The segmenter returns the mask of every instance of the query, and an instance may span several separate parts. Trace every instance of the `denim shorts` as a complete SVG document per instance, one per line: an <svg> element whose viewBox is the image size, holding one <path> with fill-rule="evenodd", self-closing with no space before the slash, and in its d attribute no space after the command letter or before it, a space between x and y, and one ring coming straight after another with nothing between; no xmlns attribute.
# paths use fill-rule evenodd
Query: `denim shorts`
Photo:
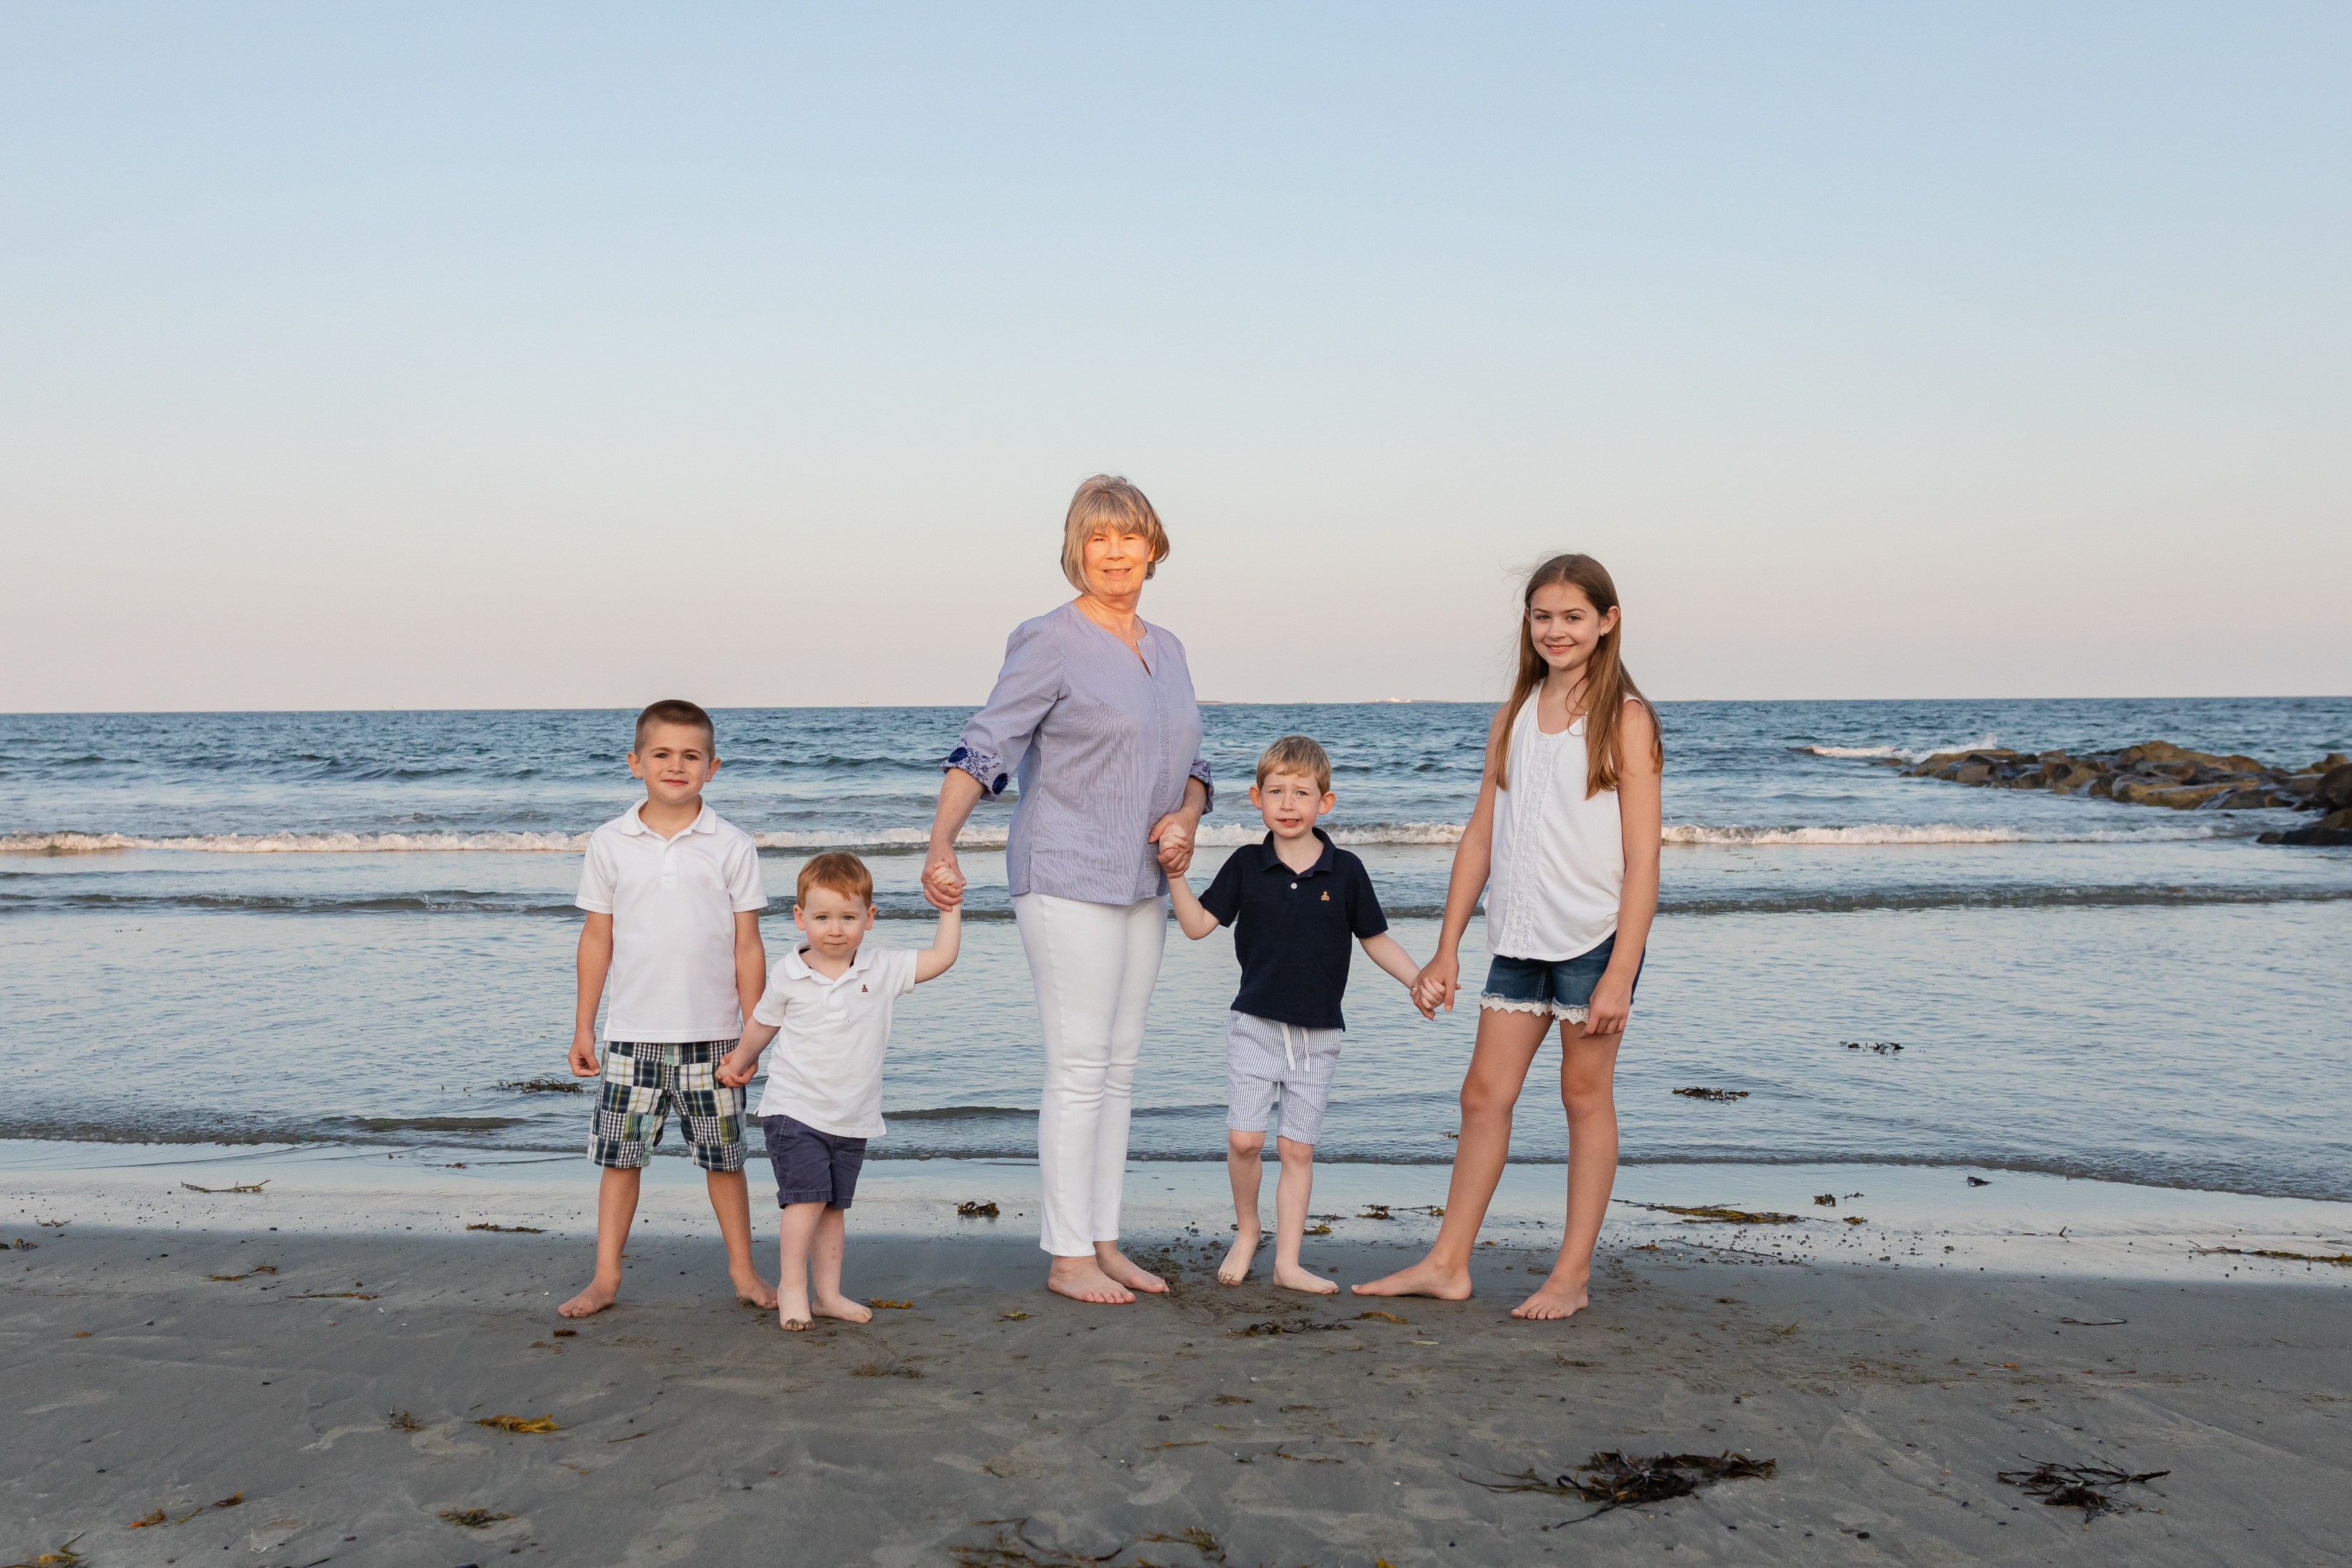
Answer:
<svg viewBox="0 0 2352 1568"><path fill-rule="evenodd" d="M1482 1009L1542 1014L1578 1024L1587 1022L1591 994L1606 969L1613 951L1613 934L1594 949L1570 959L1557 961L1521 959L1496 954L1493 959L1480 1004Z"/></svg>

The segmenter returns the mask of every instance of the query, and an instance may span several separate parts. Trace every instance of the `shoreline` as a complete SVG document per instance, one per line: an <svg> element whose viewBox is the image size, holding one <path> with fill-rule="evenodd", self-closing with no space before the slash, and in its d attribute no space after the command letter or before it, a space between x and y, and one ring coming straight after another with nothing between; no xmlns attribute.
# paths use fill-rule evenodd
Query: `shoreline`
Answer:
<svg viewBox="0 0 2352 1568"><path fill-rule="evenodd" d="M1026 1239L852 1235L847 1281L856 1294L901 1302L869 1324L782 1335L770 1314L733 1305L715 1238L640 1235L620 1305L572 1324L553 1314L583 1259L566 1236L379 1237L72 1229L9 1268L0 1332L21 1415L3 1435L5 1550L29 1560L68 1544L88 1563L249 1562L268 1568L505 1561L602 1563L769 1560L785 1539L796 1562L1114 1564L1655 1563L1664 1548L1707 1561L2175 1563L2340 1558L2333 1497L2352 1458L2352 1364L2336 1290L1759 1265L1603 1247L1591 1310L1564 1323L1517 1324L1503 1310L1543 1268L1539 1252L1482 1248L1474 1300L1320 1299L1213 1281L1221 1238L1179 1237L1138 1255L1172 1278L1170 1296L1094 1309L1046 1294ZM1518 1474L1549 1479L1609 1452L1743 1454L1773 1473L1599 1516L1576 1498L1487 1489ZM2107 1489L2120 1512L2049 1507L1997 1478L2040 1459L2169 1474ZM1400 1261L1397 1247L1349 1242L1324 1260L1358 1279ZM503 1415L552 1426L536 1434L484 1426Z"/></svg>
<svg viewBox="0 0 2352 1568"><path fill-rule="evenodd" d="M2352 1289L2352 1267L2323 1260L2352 1255L2352 1203L2240 1194L1940 1165L1660 1163L1622 1167L1601 1246L1682 1257L1888 1271L2013 1274L2191 1282L2295 1282ZM595 1225L593 1173L581 1155L490 1155L443 1147L131 1145L0 1142L0 1244L94 1230L327 1237L465 1237L468 1227L503 1227L584 1246ZM1038 1179L1034 1161L933 1158L870 1162L851 1215L852 1237L1033 1238ZM1450 1174L1446 1165L1318 1164L1313 1207L1328 1232L1309 1237L1306 1258L1352 1246L1424 1246L1434 1236ZM1129 1163L1124 1231L1131 1237L1205 1240L1229 1234L1233 1218L1223 1162L1145 1160ZM1481 1231L1482 1247L1543 1248L1557 1233L1564 1200L1560 1164L1509 1165ZM709 1239L713 1228L700 1173L681 1158L656 1158L644 1182L636 1234L673 1240ZM768 1171L756 1156L749 1167L755 1247L765 1268L775 1245ZM960 1217L961 1203L997 1205L995 1219ZM1682 1211L1724 1209L1738 1219Z"/></svg>

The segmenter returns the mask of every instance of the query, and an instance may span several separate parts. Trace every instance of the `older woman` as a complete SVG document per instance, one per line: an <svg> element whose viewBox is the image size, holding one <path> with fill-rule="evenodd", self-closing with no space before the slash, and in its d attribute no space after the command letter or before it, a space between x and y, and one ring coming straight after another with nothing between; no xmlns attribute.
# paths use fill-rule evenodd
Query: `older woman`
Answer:
<svg viewBox="0 0 2352 1568"><path fill-rule="evenodd" d="M1143 585L1171 549L1151 503L1125 479L1097 475L1080 486L1067 512L1061 563L1078 597L1014 629L995 689L949 755L923 878L926 896L942 908L960 899L964 884L953 842L979 800L1020 784L1006 855L1008 886L1042 1016L1045 1064L1039 1127L1044 1249L1052 1255L1048 1288L1084 1301L1127 1303L1136 1290L1164 1291L1164 1281L1124 1258L1117 1246L1132 1089L1147 1005L1164 951L1166 876L1189 867L1198 820L1212 805L1211 772L1200 755L1202 729L1181 643L1136 613Z"/></svg>

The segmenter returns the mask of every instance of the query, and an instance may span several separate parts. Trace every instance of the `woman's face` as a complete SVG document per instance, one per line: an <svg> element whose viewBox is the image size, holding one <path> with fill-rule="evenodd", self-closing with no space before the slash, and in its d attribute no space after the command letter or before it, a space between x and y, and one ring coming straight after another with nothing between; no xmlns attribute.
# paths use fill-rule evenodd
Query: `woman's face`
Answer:
<svg viewBox="0 0 2352 1568"><path fill-rule="evenodd" d="M1617 627L1620 613L1613 607L1604 614L1598 612L1583 591L1573 584L1565 583L1542 585L1530 597L1528 606L1528 631L1535 648L1554 672L1579 669L1587 662L1601 638Z"/></svg>
<svg viewBox="0 0 2352 1568"><path fill-rule="evenodd" d="M1139 595L1152 559L1150 540L1142 533L1122 533L1105 528L1089 536L1084 547L1083 569L1089 592L1098 598L1113 602L1131 600Z"/></svg>

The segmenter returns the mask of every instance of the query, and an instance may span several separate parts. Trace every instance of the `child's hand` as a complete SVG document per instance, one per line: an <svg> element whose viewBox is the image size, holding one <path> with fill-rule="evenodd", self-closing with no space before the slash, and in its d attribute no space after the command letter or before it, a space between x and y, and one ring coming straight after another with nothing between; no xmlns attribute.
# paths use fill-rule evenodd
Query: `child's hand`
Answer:
<svg viewBox="0 0 2352 1568"><path fill-rule="evenodd" d="M1622 1035L1627 1025L1632 1001L1631 983L1605 971L1591 997L1585 1033L1588 1037Z"/></svg>
<svg viewBox="0 0 2352 1568"><path fill-rule="evenodd" d="M758 1058L756 1055L747 1056L740 1050L729 1053L715 1071L716 1079L722 1086L730 1089L745 1087L755 1075Z"/></svg>
<svg viewBox="0 0 2352 1568"><path fill-rule="evenodd" d="M1450 952L1440 952L1423 967L1412 987L1415 1003L1431 1017L1440 1005L1448 1011L1453 1010L1459 983L1459 957Z"/></svg>
<svg viewBox="0 0 2352 1568"><path fill-rule="evenodd" d="M568 1065L574 1077L593 1078L601 1074L601 1065L597 1057L593 1032L579 1029L575 1035L568 1054Z"/></svg>

